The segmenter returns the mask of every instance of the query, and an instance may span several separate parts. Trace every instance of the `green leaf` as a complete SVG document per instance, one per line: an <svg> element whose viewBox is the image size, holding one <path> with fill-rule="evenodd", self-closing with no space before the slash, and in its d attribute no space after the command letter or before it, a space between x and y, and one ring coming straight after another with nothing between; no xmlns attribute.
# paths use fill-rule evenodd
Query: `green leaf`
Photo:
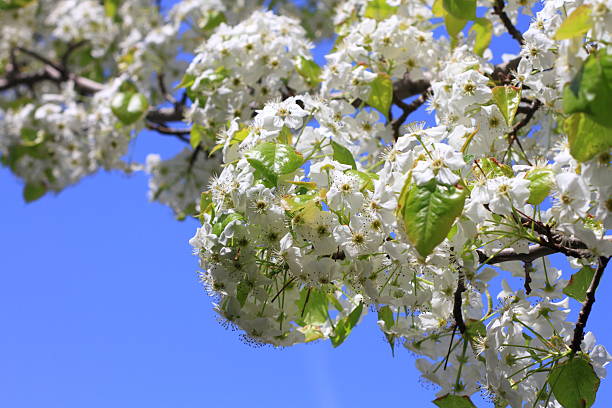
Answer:
<svg viewBox="0 0 612 408"><path fill-rule="evenodd" d="M307 84L311 87L316 87L321 81L320 77L321 73L321 67L317 63L312 60L300 56L298 63L296 67L297 72L303 77Z"/></svg>
<svg viewBox="0 0 612 408"><path fill-rule="evenodd" d="M393 15L397 12L398 7L393 7L388 4L386 0L370 0L367 5L365 10L364 17L374 19L380 21L384 20Z"/></svg>
<svg viewBox="0 0 612 408"><path fill-rule="evenodd" d="M468 20L462 19L457 18L447 13L444 17L445 26L449 35L451 38L451 46L454 48L457 42L457 35L462 31L466 24L467 24Z"/></svg>
<svg viewBox="0 0 612 408"><path fill-rule="evenodd" d="M527 202L534 205L540 204L550 193L551 190L555 183L554 172L548 168L537 168L528 172L525 178L530 181L529 188L530 194Z"/></svg>
<svg viewBox="0 0 612 408"><path fill-rule="evenodd" d="M236 296L241 306L245 306L244 305L249 294L253 286L252 283L247 280L241 280L238 284L236 288Z"/></svg>
<svg viewBox="0 0 612 408"><path fill-rule="evenodd" d="M385 328L389 329L393 327L395 324L393 313L389 306L385 306L380 308L378 312L378 320L382 320L385 324ZM392 353L394 356L395 335L384 332L385 336L391 348Z"/></svg>
<svg viewBox="0 0 612 408"><path fill-rule="evenodd" d="M386 73L379 73L377 77L372 81L370 83L371 90L368 98L366 102L380 112L386 117L388 117L389 109L391 105L393 96L393 84L391 78Z"/></svg>
<svg viewBox="0 0 612 408"><path fill-rule="evenodd" d="M332 140L331 143L333 151L333 159L342 164L350 165L354 169L356 169L356 163L352 154L349 149L336 142Z"/></svg>
<svg viewBox="0 0 612 408"><path fill-rule="evenodd" d="M494 102L498 107L506 121L507 125L511 127L520 102L522 93L521 88L510 86L500 86L492 88L492 98Z"/></svg>
<svg viewBox="0 0 612 408"><path fill-rule="evenodd" d="M5 10L11 10L21 8L33 2L33 0L0 0L0 11Z"/></svg>
<svg viewBox="0 0 612 408"><path fill-rule="evenodd" d="M460 396L448 394L441 397L432 402L441 408L477 408L472 402L468 396Z"/></svg>
<svg viewBox="0 0 612 408"><path fill-rule="evenodd" d="M374 191L374 180L378 179L377 175L373 173L368 173L352 169L350 169L345 171L345 174L353 175L360 179L359 191L366 191L364 190Z"/></svg>
<svg viewBox="0 0 612 408"><path fill-rule="evenodd" d="M563 40L584 35L592 28L593 24L591 16L592 10L590 5L581 5L574 10L563 22L558 29L554 37L555 40Z"/></svg>
<svg viewBox="0 0 612 408"><path fill-rule="evenodd" d="M129 90L130 91L121 92L117 93L113 98L111 102L111 109L115 116L125 125L130 125L141 119L147 111L149 106L146 97L140 93Z"/></svg>
<svg viewBox="0 0 612 408"><path fill-rule="evenodd" d="M440 184L434 179L420 186L413 183L409 177L399 200L399 211L404 223L406 234L421 256L426 257L444 240L450 231L455 220L463 211L467 191L454 186L448 186Z"/></svg>
<svg viewBox="0 0 612 408"><path fill-rule="evenodd" d="M565 408L589 408L594 404L600 383L599 379L590 363L584 357L576 356L564 362L555 366L550 373L548 378L548 382L551 386L553 394L559 403Z"/></svg>
<svg viewBox="0 0 612 408"><path fill-rule="evenodd" d="M487 334L486 327L482 321L473 319L468 319L466 322L466 333L469 339L471 340L477 337L486 337Z"/></svg>
<svg viewBox="0 0 612 408"><path fill-rule="evenodd" d="M575 159L581 162L587 161L599 154L607 152L612 145L612 128L602 126L594 121L591 116L583 113L575 113L566 119L563 124L564 130L568 137L570 153Z"/></svg>
<svg viewBox="0 0 612 408"><path fill-rule="evenodd" d="M563 290L563 293L583 303L586 299L586 293L593 279L595 272L596 271L586 265L573 275L567 285Z"/></svg>
<svg viewBox="0 0 612 408"><path fill-rule="evenodd" d="M197 123L193 123L190 133L190 144L194 149L204 141L204 147L208 148L213 145L215 140L214 133L210 129Z"/></svg>
<svg viewBox="0 0 612 408"><path fill-rule="evenodd" d="M121 0L104 0L104 5L105 13L109 18L113 19L116 17L118 8Z"/></svg>
<svg viewBox="0 0 612 408"><path fill-rule="evenodd" d="M256 169L263 180L271 186L276 186L278 183L278 176L292 173L304 164L304 157L290 145L270 142L266 142L258 145L246 154L247 160L252 167Z"/></svg>
<svg viewBox="0 0 612 408"><path fill-rule="evenodd" d="M363 302L360 303L349 315L344 318L339 320L335 327L334 334L330 337L333 347L337 347L344 342L352 330L357 324L362 313L363 307Z"/></svg>
<svg viewBox="0 0 612 408"><path fill-rule="evenodd" d="M23 196L24 200L28 203L35 201L44 196L47 191L47 187L43 183L37 182L28 182L24 187L23 192Z"/></svg>
<svg viewBox="0 0 612 408"><path fill-rule="evenodd" d="M432 6L432 13L437 17L443 17L448 14L444 8L443 4L443 0L435 0Z"/></svg>
<svg viewBox="0 0 612 408"><path fill-rule="evenodd" d="M218 236L220 236L223 232L229 223L236 220L244 220L244 218L241 214L237 213L231 213L227 214L224 214L218 218L216 223L214 224L212 229L212 233Z"/></svg>
<svg viewBox="0 0 612 408"><path fill-rule="evenodd" d="M591 54L584 63L580 70L568 85L564 88L563 99L565 113L569 114L574 113L586 113L590 115L593 120L601 125L608 127L612 127L612 116L609 109L612 105L612 55L607 55L604 50Z"/></svg>
<svg viewBox="0 0 612 408"><path fill-rule="evenodd" d="M474 53L477 55L482 57L484 52L488 47L492 39L493 31L493 27L492 22L485 18L476 18L473 25L470 30L475 32L476 36L474 46Z"/></svg>
<svg viewBox="0 0 612 408"><path fill-rule="evenodd" d="M184 88L190 88L194 83L196 78L194 75L186 73L183 77L181 81L175 88L175 89Z"/></svg>
<svg viewBox="0 0 612 408"><path fill-rule="evenodd" d="M299 299L296 302L297 307L300 312L300 318L295 322L302 326L313 324L321 324L327 321L328 317L328 298L323 290L314 288L305 288L301 290Z"/></svg>
<svg viewBox="0 0 612 408"><path fill-rule="evenodd" d="M216 10L209 10L198 23L200 28L205 31L213 30L221 24L226 22L226 17L224 13Z"/></svg>
<svg viewBox="0 0 612 408"><path fill-rule="evenodd" d="M452 16L458 19L469 20L474 20L476 17L476 0L443 0L443 6L446 11Z"/></svg>

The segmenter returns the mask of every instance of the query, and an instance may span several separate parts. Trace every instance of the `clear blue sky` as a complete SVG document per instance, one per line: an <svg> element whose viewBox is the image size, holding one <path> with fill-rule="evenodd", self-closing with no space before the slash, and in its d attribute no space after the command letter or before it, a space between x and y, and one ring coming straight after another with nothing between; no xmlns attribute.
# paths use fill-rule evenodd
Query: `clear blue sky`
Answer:
<svg viewBox="0 0 612 408"><path fill-rule="evenodd" d="M372 314L368 317L337 350L328 343L302 345L287 349L254 348L241 342L238 332L224 329L216 320L209 299L196 278L197 260L187 243L198 224L194 221L176 222L168 208L146 201L147 179L142 173L128 177L117 172L96 174L56 196L48 196L26 206L21 197L21 184L5 169L0 169L0 408L102 408L145 407L149 408L244 407L265 408L431 407L434 391L420 385L411 354L401 349L393 359ZM612 350L612 336L608 316L612 307L612 276L604 275L589 325L603 344ZM147 152L158 152L169 158L183 146L172 138L146 132L137 141L132 158L142 161ZM607 407L612 401L612 387L606 379L602 384L595 408ZM516 51L514 44L502 38L494 43L495 48ZM316 57L321 61L322 51Z"/></svg>

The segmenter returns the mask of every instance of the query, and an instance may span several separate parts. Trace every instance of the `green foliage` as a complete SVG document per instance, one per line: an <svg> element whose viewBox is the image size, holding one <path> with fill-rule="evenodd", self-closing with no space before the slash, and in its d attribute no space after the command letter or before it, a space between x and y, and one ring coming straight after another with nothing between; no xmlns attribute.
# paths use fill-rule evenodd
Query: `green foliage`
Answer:
<svg viewBox="0 0 612 408"><path fill-rule="evenodd" d="M33 2L33 0L0 0L0 11L7 10L12 10L21 8Z"/></svg>
<svg viewBox="0 0 612 408"><path fill-rule="evenodd" d="M473 25L470 30L475 32L476 36L474 46L474 53L482 57L485 51L488 47L492 39L493 33L493 24L488 19L484 18L476 18Z"/></svg>
<svg viewBox="0 0 612 408"><path fill-rule="evenodd" d="M558 29L554 37L555 40L561 40L568 39L584 35L592 28L593 22L591 16L592 10L590 5L581 5L574 10L563 22Z"/></svg>
<svg viewBox="0 0 612 408"><path fill-rule="evenodd" d="M494 102L500 110L508 126L512 126L513 121L520 103L521 97L521 88L510 86L499 86L492 89L492 98Z"/></svg>
<svg viewBox="0 0 612 408"><path fill-rule="evenodd" d="M26 202L32 202L37 200L46 194L47 188L43 183L39 182L30 182L25 184L23 191L23 197Z"/></svg>
<svg viewBox="0 0 612 408"><path fill-rule="evenodd" d="M586 299L586 293L593 279L595 272L596 271L586 265L577 272L573 274L565 288L563 289L563 293L583 303Z"/></svg>
<svg viewBox="0 0 612 408"><path fill-rule="evenodd" d="M565 408L589 408L594 404L600 381L589 361L585 358L581 356L575 356L568 360L555 366L551 371L548 378L548 382L551 386L553 394L559 403Z"/></svg>
<svg viewBox="0 0 612 408"><path fill-rule="evenodd" d="M340 163L344 164L349 165L354 169L356 169L356 164L353 155L350 150L338 143L332 140L331 144L333 151L333 159Z"/></svg>
<svg viewBox="0 0 612 408"><path fill-rule="evenodd" d="M367 100L367 104L378 110L380 112L386 117L388 117L389 110L393 99L393 84L390 76L384 73L379 73L376 79L370 82L371 91Z"/></svg>
<svg viewBox="0 0 612 408"><path fill-rule="evenodd" d="M554 173L550 168L536 168L527 173L526 177L530 182L529 188L530 192L528 203L535 205L540 204L550 193L555 182Z"/></svg>
<svg viewBox="0 0 612 408"><path fill-rule="evenodd" d="M208 10L200 21L198 21L198 25L201 29L205 31L209 31L214 29L223 23L227 21L224 13L216 10Z"/></svg>
<svg viewBox="0 0 612 408"><path fill-rule="evenodd" d="M195 149L198 145L204 141L208 141L214 143L215 138L214 133L210 131L210 129L197 123L193 123L190 133L190 142L191 146Z"/></svg>
<svg viewBox="0 0 612 408"><path fill-rule="evenodd" d="M612 145L612 128L603 126L593 120L591 116L583 113L575 113L566 119L563 124L564 130L568 137L570 153L575 159L581 162L587 161L597 155L608 151Z"/></svg>
<svg viewBox="0 0 612 408"><path fill-rule="evenodd" d="M443 0L443 6L447 13L454 17L458 19L467 20L474 20L476 17L476 0Z"/></svg>
<svg viewBox="0 0 612 408"><path fill-rule="evenodd" d="M450 231L455 220L463 211L466 194L465 190L455 186L448 186L440 184L434 179L423 185L417 185L408 178L398 202L399 214L403 220L407 236L422 257L426 257L445 239Z"/></svg>
<svg viewBox="0 0 612 408"><path fill-rule="evenodd" d="M363 307L363 302L360 303L349 315L344 318L339 320L335 327L334 334L330 337L333 347L337 347L344 342L352 330L357 324L362 313Z"/></svg>
<svg viewBox="0 0 612 408"><path fill-rule="evenodd" d="M120 91L113 98L111 102L111 109L114 115L125 125L130 125L141 119L147 111L149 106L147 98L143 94L139 93L137 89L133 84L126 82L121 86Z"/></svg>
<svg viewBox="0 0 612 408"><path fill-rule="evenodd" d="M384 321L386 329L390 329L395 325L395 321L393 315L393 313L389 306L385 306L380 308L378 312L378 319ZM394 356L395 335L384 332L385 336L391 348L392 353Z"/></svg>
<svg viewBox="0 0 612 408"><path fill-rule="evenodd" d="M213 226L212 233L218 236L222 234L228 224L233 221L238 220L244 220L244 218L241 214L237 213L228 213L230 214L225 214L221 216Z"/></svg>
<svg viewBox="0 0 612 408"><path fill-rule="evenodd" d="M489 158L485 157L476 161L478 169L473 170L483 173L487 179L504 176L509 177L514 177L514 173L512 169L507 165L498 161L498 160L492 157Z"/></svg>
<svg viewBox="0 0 612 408"><path fill-rule="evenodd" d="M108 17L112 19L115 19L117 15L118 8L120 4L121 0L104 0L104 6L105 12Z"/></svg>
<svg viewBox="0 0 612 408"><path fill-rule="evenodd" d="M260 177L268 187L277 186L279 176L292 173L305 163L302 155L289 145L270 142L266 142L258 145L246 154L248 163L256 170L256 175Z"/></svg>
<svg viewBox="0 0 612 408"><path fill-rule="evenodd" d="M584 63L580 70L572 80L570 84L566 85L563 95L564 109L567 114L576 113L585 113L590 115L592 120L606 127L612 127L612 116L610 113L610 107L612 107L612 56L602 50L598 52L591 54Z"/></svg>
<svg viewBox="0 0 612 408"><path fill-rule="evenodd" d="M300 319L296 323L302 326L306 326L312 324L321 324L327 321L328 317L328 297L323 290L315 288L305 288L301 290L299 299L295 302L300 312Z"/></svg>
<svg viewBox="0 0 612 408"><path fill-rule="evenodd" d="M393 7L388 4L386 0L370 0L367 5L365 10L364 17L374 19L380 21L384 20L393 15L397 12L398 7Z"/></svg>
<svg viewBox="0 0 612 408"><path fill-rule="evenodd" d="M321 81L320 77L321 75L321 67L317 63L312 60L300 56L298 63L296 65L296 69L299 74L303 77L307 84L311 87L316 87Z"/></svg>
<svg viewBox="0 0 612 408"><path fill-rule="evenodd" d="M435 405L441 408L477 408L472 402L468 396L460 396L448 394L433 401Z"/></svg>

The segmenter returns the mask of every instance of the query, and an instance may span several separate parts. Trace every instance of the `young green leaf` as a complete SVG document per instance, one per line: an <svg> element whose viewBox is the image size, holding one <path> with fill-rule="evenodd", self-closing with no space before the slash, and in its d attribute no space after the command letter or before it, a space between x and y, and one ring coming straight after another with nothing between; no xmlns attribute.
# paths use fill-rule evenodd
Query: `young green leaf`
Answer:
<svg viewBox="0 0 612 408"><path fill-rule="evenodd" d="M47 188L43 183L39 182L30 182L25 184L23 191L23 197L26 202L29 203L37 200L46 194Z"/></svg>
<svg viewBox="0 0 612 408"><path fill-rule="evenodd" d="M214 10L209 10L202 18L199 23L201 29L205 31L209 31L214 29L223 23L227 21L224 13L220 11Z"/></svg>
<svg viewBox="0 0 612 408"><path fill-rule="evenodd" d="M583 357L579 356L575 356L568 360L555 366L550 373L548 378L548 382L551 386L553 394L559 403L565 408L590 408L594 403L596 398L596 394L600 384L599 378L590 363Z"/></svg>
<svg viewBox="0 0 612 408"><path fill-rule="evenodd" d="M592 9L590 5L581 5L574 10L563 22L557 30L554 39L557 40L563 40L584 35L592 28L593 22L591 17Z"/></svg>
<svg viewBox="0 0 612 408"><path fill-rule="evenodd" d="M598 154L607 152L612 146L612 128L603 126L593 120L591 116L583 113L574 113L565 120L563 126L564 130L568 137L570 153L575 159L581 162L588 161Z"/></svg>
<svg viewBox="0 0 612 408"><path fill-rule="evenodd" d="M383 321L386 329L392 328L395 324L393 313L389 306L385 306L380 308L378 312L378 319ZM384 332L385 336L391 348L392 353L394 356L395 335Z"/></svg>
<svg viewBox="0 0 612 408"><path fill-rule="evenodd" d="M535 205L540 204L549 194L555 182L553 170L547 168L536 168L527 173L526 177L530 182L529 188L530 192L528 203Z"/></svg>
<svg viewBox="0 0 612 408"><path fill-rule="evenodd" d="M473 25L469 31L474 31L476 35L474 45L474 53L482 57L485 51L488 47L492 39L493 33L493 26L490 20L486 18L476 18Z"/></svg>
<svg viewBox="0 0 612 408"><path fill-rule="evenodd" d="M363 307L363 302L361 302L349 315L342 319L337 323L335 327L334 334L330 337L333 347L337 347L343 343L346 339L352 330L357 324L362 313Z"/></svg>
<svg viewBox="0 0 612 408"><path fill-rule="evenodd" d="M305 288L301 290L299 299L296 301L296 305L300 313L299 321L295 322L303 326L314 324L321 324L327 321L328 317L328 298L323 290L314 288Z"/></svg>
<svg viewBox="0 0 612 408"><path fill-rule="evenodd" d="M492 88L492 98L495 104L497 105L505 119L508 126L512 126L513 121L520 103L521 97L521 88L510 86L500 86Z"/></svg>
<svg viewBox="0 0 612 408"><path fill-rule="evenodd" d="M332 140L331 143L333 151L333 159L340 163L344 164L349 165L354 169L356 169L356 163L353 156L349 149L336 142Z"/></svg>
<svg viewBox="0 0 612 408"><path fill-rule="evenodd" d="M302 155L289 145L270 142L266 142L258 145L246 154L247 160L252 167L256 169L265 181L272 186L278 185L278 176L292 173L305 163Z"/></svg>
<svg viewBox="0 0 612 408"><path fill-rule="evenodd" d="M447 13L444 17L445 26L449 35L451 38L451 43L452 47L456 46L458 35L463 29L469 20L457 18Z"/></svg>
<svg viewBox="0 0 612 408"><path fill-rule="evenodd" d="M450 231L455 220L463 211L466 195L466 191L457 187L439 184L433 179L422 185L417 185L408 178L398 204L400 215L403 220L407 236L422 257L426 257L444 240Z"/></svg>
<svg viewBox="0 0 612 408"><path fill-rule="evenodd" d="M35 0L0 0L0 11L5 10L11 10L21 8L33 2Z"/></svg>
<svg viewBox="0 0 612 408"><path fill-rule="evenodd" d="M104 0L104 5L105 13L109 18L113 19L116 17L119 5L121 0Z"/></svg>
<svg viewBox="0 0 612 408"><path fill-rule="evenodd" d="M460 396L449 394L441 397L432 402L440 408L477 408L472 402L468 396Z"/></svg>
<svg viewBox="0 0 612 408"><path fill-rule="evenodd" d="M307 84L311 87L316 87L321 81L320 77L321 73L321 67L317 63L312 60L300 56L299 60L296 66L297 72L303 77Z"/></svg>
<svg viewBox="0 0 612 408"><path fill-rule="evenodd" d="M368 104L376 109L386 117L388 116L390 106L391 106L393 95L393 84L391 79L386 73L379 73L376 79L370 82L371 91L367 100Z"/></svg>
<svg viewBox="0 0 612 408"><path fill-rule="evenodd" d="M118 92L113 98L111 102L111 109L115 116L125 125L130 125L136 122L142 118L148 109L149 106L146 97L140 93L128 91L129 92Z"/></svg>
<svg viewBox="0 0 612 408"><path fill-rule="evenodd" d="M443 7L449 14L458 19L469 20L474 20L476 17L476 0L443 0Z"/></svg>
<svg viewBox="0 0 612 408"><path fill-rule="evenodd" d="M365 10L364 17L374 19L380 21L384 20L393 15L397 12L398 7L393 7L388 4L386 0L369 0Z"/></svg>
<svg viewBox="0 0 612 408"><path fill-rule="evenodd" d="M573 274L565 288L563 289L563 293L583 303L586 299L586 293L593 279L595 272L596 271L586 265L577 272Z"/></svg>
<svg viewBox="0 0 612 408"><path fill-rule="evenodd" d="M563 95L563 101L565 113L569 114L574 113L584 113L589 114L594 121L608 128L612 128L612 116L609 109L612 105L612 56L602 50L598 52L591 54L584 63L580 70L572 80L570 84L566 85Z"/></svg>

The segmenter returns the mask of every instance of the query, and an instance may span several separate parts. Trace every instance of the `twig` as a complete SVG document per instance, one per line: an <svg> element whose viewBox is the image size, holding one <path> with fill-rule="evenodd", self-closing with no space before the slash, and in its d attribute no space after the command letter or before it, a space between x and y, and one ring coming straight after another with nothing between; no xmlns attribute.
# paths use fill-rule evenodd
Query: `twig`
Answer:
<svg viewBox="0 0 612 408"><path fill-rule="evenodd" d="M148 129L153 130L163 134L168 135L174 136L186 143L189 143L189 138L185 136L190 134L190 129L180 129L168 127L162 124L147 121L145 124Z"/></svg>
<svg viewBox="0 0 612 408"><path fill-rule="evenodd" d="M524 156L526 162L530 165L533 165L529 160L527 155L518 137L518 133L522 128L526 126L533 117L535 113L540 107L543 104L537 99L535 99L532 104L530 108L527 110L523 119L513 127L512 131L508 135L509 143L507 153L505 154L509 155L511 149L514 142L516 142Z"/></svg>
<svg viewBox="0 0 612 408"><path fill-rule="evenodd" d="M462 335L466 330L466 326L462 314L462 293L466 291L463 272L460 267L458 270L458 282L456 290L454 294L453 316L457 327Z"/></svg>
<svg viewBox="0 0 612 408"><path fill-rule="evenodd" d="M525 279L524 286L526 295L530 294L532 290L530 285L532 281L531 277L531 273L533 269L531 261L525 261L523 267L524 265Z"/></svg>
<svg viewBox="0 0 612 408"><path fill-rule="evenodd" d="M509 34L522 46L525 42L523 37L521 33L514 25L504 10L505 5L503 0L495 0L493 7L493 14L498 15Z"/></svg>
<svg viewBox="0 0 612 408"><path fill-rule="evenodd" d="M391 122L395 141L399 138L399 133L401 125L403 124L410 114L417 110L426 101L430 88L427 88L420 96L413 101L408 104L399 99L394 96L394 103L402 109L402 114L396 119Z"/></svg>
<svg viewBox="0 0 612 408"><path fill-rule="evenodd" d="M595 293L602 277L605 269L611 257L600 257L598 260L598 267L591 283L586 293L586 299L580 312L574 331L574 333L570 348L574 354L581 350L581 345L584 335L584 329L586 325L593 305L595 301Z"/></svg>

